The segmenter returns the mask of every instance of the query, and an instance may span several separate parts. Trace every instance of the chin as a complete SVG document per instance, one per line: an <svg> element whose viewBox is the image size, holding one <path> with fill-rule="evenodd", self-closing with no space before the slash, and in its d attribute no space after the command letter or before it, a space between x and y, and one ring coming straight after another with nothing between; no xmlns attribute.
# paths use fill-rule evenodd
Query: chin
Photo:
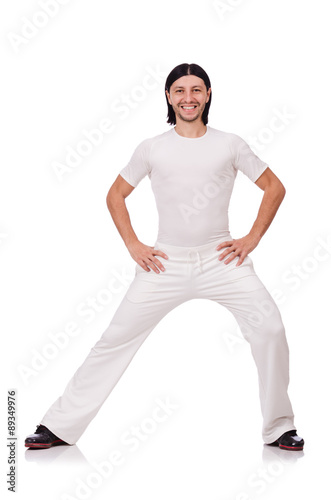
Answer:
<svg viewBox="0 0 331 500"><path fill-rule="evenodd" d="M195 120L199 119L200 115L198 114L195 116L189 117L185 117L180 114L179 113L179 118L183 121L188 122L197 121Z"/></svg>

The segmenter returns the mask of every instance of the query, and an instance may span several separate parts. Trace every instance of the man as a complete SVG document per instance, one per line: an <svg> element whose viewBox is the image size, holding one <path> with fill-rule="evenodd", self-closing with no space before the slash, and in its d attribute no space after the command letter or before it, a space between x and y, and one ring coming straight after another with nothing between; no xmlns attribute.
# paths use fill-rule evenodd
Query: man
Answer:
<svg viewBox="0 0 331 500"><path fill-rule="evenodd" d="M55 445L76 443L126 369L139 347L162 318L181 303L196 298L204 298L218 302L232 312L250 346L258 371L261 407L263 419L262 437L265 443L289 450L303 450L304 440L297 435L292 408L287 392L289 380L289 353L282 320L276 304L256 274L249 253L256 247L272 221L285 194L283 185L269 167L254 154L245 141L235 134L223 132L207 126L212 93L209 77L201 67L195 64L181 64L173 69L168 76L165 87L168 110L168 123L175 126L170 130L140 143L134 152L128 165L121 170L107 195L107 205L116 226L131 256L136 263L135 277L106 330L68 384L64 392L48 410L34 434L27 437L26 447L48 447ZM233 239L229 233L227 211L234 182L238 169L248 176L264 193L257 217L249 233L238 240ZM159 215L159 228L156 243L153 247L142 243L133 230L124 200L147 174L150 179Z"/></svg>

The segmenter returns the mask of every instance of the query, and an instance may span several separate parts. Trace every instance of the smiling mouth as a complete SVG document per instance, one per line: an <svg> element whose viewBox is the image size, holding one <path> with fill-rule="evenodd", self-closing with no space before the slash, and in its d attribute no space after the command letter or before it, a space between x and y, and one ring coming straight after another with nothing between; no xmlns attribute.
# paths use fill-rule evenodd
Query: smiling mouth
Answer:
<svg viewBox="0 0 331 500"><path fill-rule="evenodd" d="M195 105L191 105L193 106L181 106L181 108L187 111L193 110L198 107Z"/></svg>

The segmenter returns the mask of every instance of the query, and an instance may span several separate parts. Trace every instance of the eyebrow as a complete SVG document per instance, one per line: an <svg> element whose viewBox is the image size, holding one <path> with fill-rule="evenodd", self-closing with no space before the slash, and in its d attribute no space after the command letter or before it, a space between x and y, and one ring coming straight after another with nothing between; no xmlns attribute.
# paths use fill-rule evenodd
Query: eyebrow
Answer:
<svg viewBox="0 0 331 500"><path fill-rule="evenodd" d="M195 85L190 88L202 88L202 85ZM176 86L173 88L177 89L184 88L183 86Z"/></svg>

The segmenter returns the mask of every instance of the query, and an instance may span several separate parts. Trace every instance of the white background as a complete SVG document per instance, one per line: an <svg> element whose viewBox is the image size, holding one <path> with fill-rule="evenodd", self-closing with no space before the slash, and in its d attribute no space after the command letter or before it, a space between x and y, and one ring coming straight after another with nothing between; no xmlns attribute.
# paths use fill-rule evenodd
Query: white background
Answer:
<svg viewBox="0 0 331 500"><path fill-rule="evenodd" d="M49 16L40 5L55 2L18 0L1 4L1 196L0 200L1 332L4 344L1 401L1 486L6 495L7 449L7 389L17 390L17 498L54 499L110 497L119 500L132 498L238 500L325 495L331 490L327 479L330 363L330 243L327 251L320 243L331 239L330 212L330 127L329 18L327 1L246 0L217 2L197 0L157 2L150 0L120 2L76 0L64 2ZM208 123L213 127L238 134L250 143L258 137L258 157L267 162L286 187L287 193L276 218L252 256L257 273L270 291L278 290L280 307L290 348L291 378L289 391L295 414L295 424L307 443L303 452L288 452L263 446L256 370L249 349L230 314L211 301L195 300L184 304L166 316L146 340L99 413L75 446L25 451L24 438L31 433L106 328L133 277L135 264L115 228L106 205L106 193L140 141L168 130L164 85L165 77L178 63L199 63L210 75L213 93ZM254 220L263 193L241 173L237 178L230 209L230 229L234 238L247 234ZM157 212L147 176L127 201L133 226L141 241L153 246L157 232ZM64 163L69 146L76 149L79 142L106 117L114 126L76 167L60 177L55 173L54 162ZM151 417L157 398L170 400L176 409L132 450L121 442L122 435ZM116 272L125 276L120 291L101 307L90 323L77 312L89 297L101 297ZM75 322L80 330L63 348L50 351L51 333L63 332L69 322ZM118 449L124 458L105 479L95 475L95 467ZM160 75L151 91L142 86L151 70ZM40 369L28 372L38 353ZM291 118L275 121L278 112ZM131 104L123 104L128 95Z"/></svg>

